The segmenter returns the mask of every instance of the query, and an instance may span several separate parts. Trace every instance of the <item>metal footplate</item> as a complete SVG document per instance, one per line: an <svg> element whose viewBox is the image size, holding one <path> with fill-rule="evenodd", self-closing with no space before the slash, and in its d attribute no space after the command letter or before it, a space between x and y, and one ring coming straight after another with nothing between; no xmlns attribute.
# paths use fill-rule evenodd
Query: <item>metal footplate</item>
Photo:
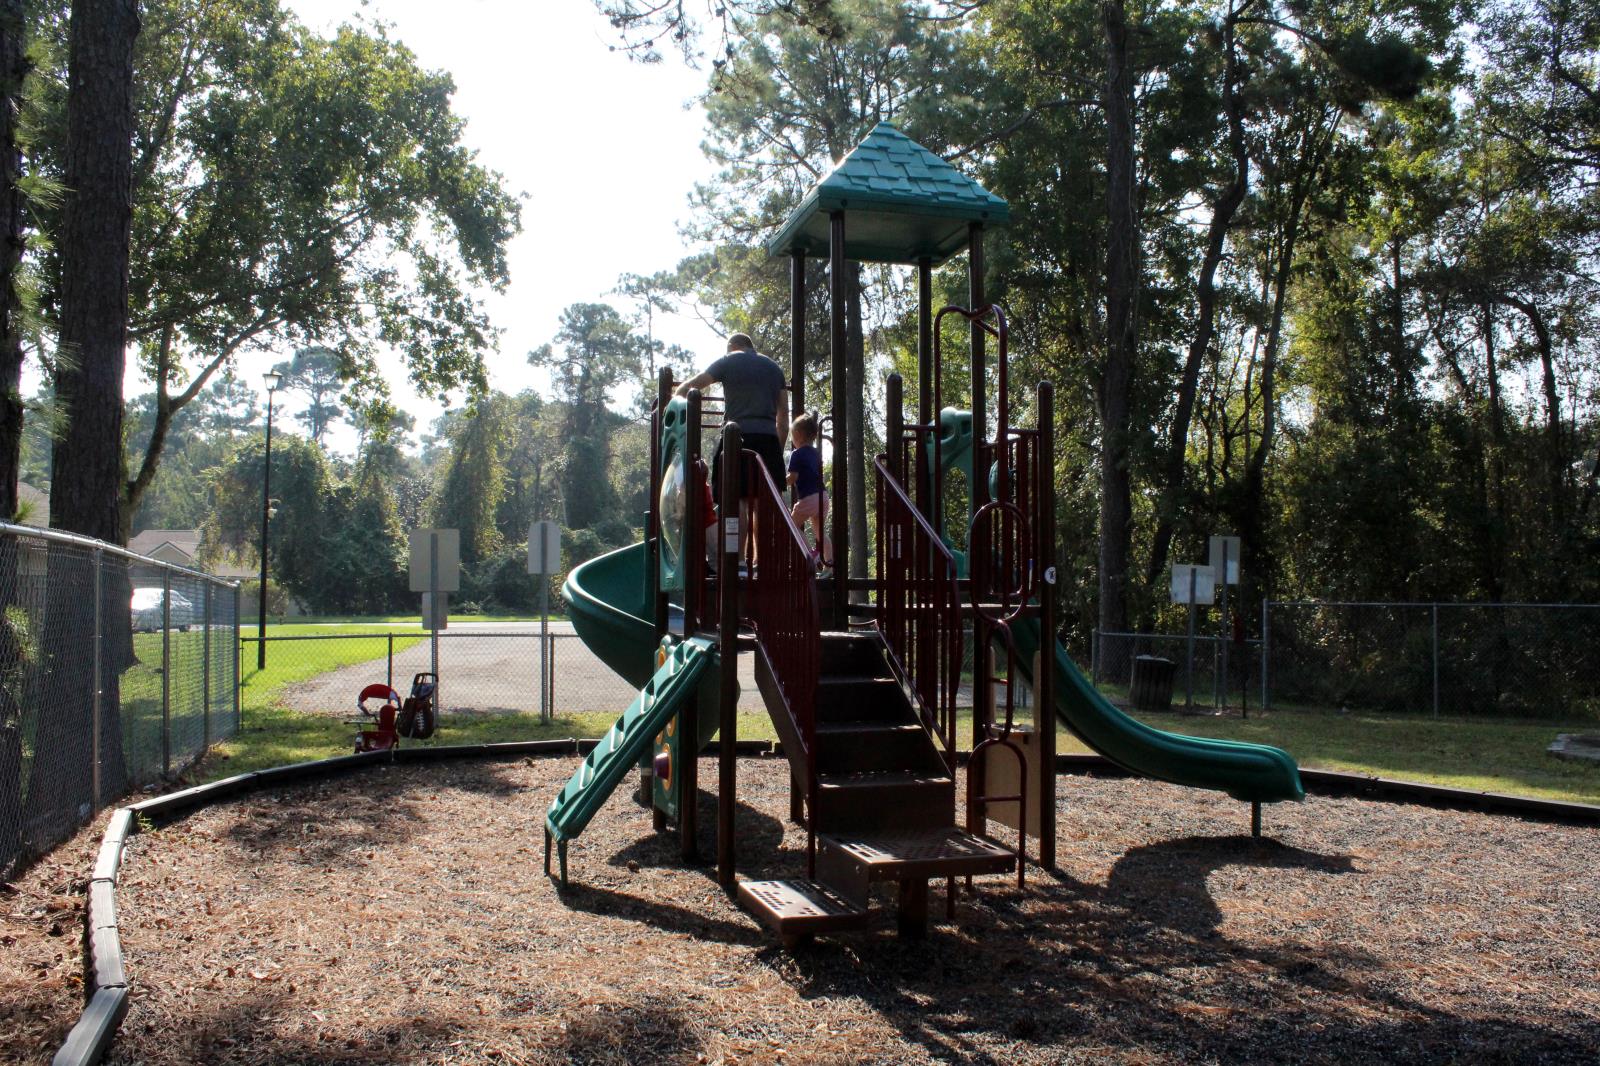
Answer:
<svg viewBox="0 0 1600 1066"><path fill-rule="evenodd" d="M739 901L764 923L778 933L787 946L809 935L864 927L869 919L866 907L852 902L818 882L802 879L741 882L738 889Z"/></svg>
<svg viewBox="0 0 1600 1066"><path fill-rule="evenodd" d="M1017 857L1010 849L961 829L950 828L895 835L847 836L818 835L818 876L852 901L861 901L870 882L916 878L949 877L1013 872Z"/></svg>
<svg viewBox="0 0 1600 1066"><path fill-rule="evenodd" d="M899 881L898 930L903 937L917 938L926 934L928 919L928 884L935 877L947 879L947 915L954 917L954 883L956 877L1010 872L1016 868L1017 858L1013 852L991 841L951 826L940 829L890 835L854 836L818 835L817 876L846 900L864 909L868 906L872 882Z"/></svg>

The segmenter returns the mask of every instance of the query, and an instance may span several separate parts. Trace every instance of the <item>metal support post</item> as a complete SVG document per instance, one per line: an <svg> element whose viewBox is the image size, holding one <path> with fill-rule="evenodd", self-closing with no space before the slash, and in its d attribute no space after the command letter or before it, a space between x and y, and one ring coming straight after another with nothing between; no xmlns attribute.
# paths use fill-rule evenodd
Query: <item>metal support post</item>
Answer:
<svg viewBox="0 0 1600 1066"><path fill-rule="evenodd" d="M1261 696L1260 704L1263 714L1270 709L1270 602L1265 596L1262 601L1262 621L1260 651Z"/></svg>
<svg viewBox="0 0 1600 1066"><path fill-rule="evenodd" d="M718 881L727 890L735 887L735 834L737 771L736 759L737 721L738 590L739 538L738 519L724 517L719 523L720 542L719 617L720 672L719 707L719 769L717 841ZM742 434L736 422L724 426L722 442L722 498L726 501L738 498L741 469L743 465ZM698 738L686 735L683 740L691 744Z"/></svg>
<svg viewBox="0 0 1600 1066"><path fill-rule="evenodd" d="M442 715L444 708L439 673L439 607L438 568L439 554L438 531L430 532L429 541L430 561L429 566L430 582L429 605L429 623L431 631L431 671L433 675L434 689L433 693L436 716Z"/></svg>
<svg viewBox="0 0 1600 1066"><path fill-rule="evenodd" d="M235 583L232 636L233 656L233 694L234 726L235 732L242 727L242 644L240 640L241 585Z"/></svg>
<svg viewBox="0 0 1600 1066"><path fill-rule="evenodd" d="M1185 708L1186 712L1193 712L1192 695L1193 666L1196 620L1197 567L1189 567L1188 616L1186 650L1186 687Z"/></svg>
<svg viewBox="0 0 1600 1066"><path fill-rule="evenodd" d="M203 744L202 751L209 751L212 741L211 702L211 636L212 614L212 585L208 582L202 585L203 609L203 658L202 681L203 703Z"/></svg>
<svg viewBox="0 0 1600 1066"><path fill-rule="evenodd" d="M1222 583L1221 623L1219 627L1219 636L1221 664L1221 701L1213 700L1219 710L1226 711L1228 702L1228 669L1229 663L1228 644L1231 634L1231 620L1229 612L1229 585L1228 581L1229 541L1224 536L1221 547L1222 572L1220 576Z"/></svg>
<svg viewBox="0 0 1600 1066"><path fill-rule="evenodd" d="M92 743L93 755L91 787L93 811L97 814L101 806L102 773L101 768L102 755L103 661L103 618L104 610L103 579L104 551L96 548L91 559L94 567L93 584L94 608L92 723Z"/></svg>
<svg viewBox="0 0 1600 1066"><path fill-rule="evenodd" d="M387 684L389 688L393 689L394 685L394 635L392 632L387 635Z"/></svg>
<svg viewBox="0 0 1600 1066"><path fill-rule="evenodd" d="M547 724L551 721L553 709L550 702L550 681L552 677L549 660L549 634L548 615L549 573L543 573L539 575L540 595L539 607L541 620L540 655L540 690L541 694L540 717L541 724Z"/></svg>
<svg viewBox="0 0 1600 1066"><path fill-rule="evenodd" d="M1431 604L1432 640L1432 709L1433 717L1438 718L1440 713L1439 649L1438 602Z"/></svg>
<svg viewBox="0 0 1600 1066"><path fill-rule="evenodd" d="M171 570L163 570L162 649L162 730L163 774L168 775L171 771L170 689L171 599Z"/></svg>
<svg viewBox="0 0 1600 1066"><path fill-rule="evenodd" d="M1035 690L1034 716L1037 730L1039 805L1039 864L1048 870L1056 866L1056 740L1054 659L1056 620L1055 599L1057 580L1055 565L1056 531L1055 527L1053 386L1047 382L1038 385L1036 395L1037 429L1039 439L1036 536L1038 572L1042 579L1039 589L1039 648L1034 666Z"/></svg>

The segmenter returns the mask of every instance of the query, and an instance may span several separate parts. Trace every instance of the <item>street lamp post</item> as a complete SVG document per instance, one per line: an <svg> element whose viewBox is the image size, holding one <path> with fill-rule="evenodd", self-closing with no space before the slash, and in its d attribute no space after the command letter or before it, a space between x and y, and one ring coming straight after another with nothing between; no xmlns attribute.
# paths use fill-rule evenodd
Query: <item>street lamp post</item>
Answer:
<svg viewBox="0 0 1600 1066"><path fill-rule="evenodd" d="M258 670L264 670L266 665L267 599L268 565L268 534L270 514L270 464L273 408L274 393L281 380L281 375L276 372L270 371L262 375L268 396L264 455L260 582L258 592L259 605L258 642Z"/></svg>

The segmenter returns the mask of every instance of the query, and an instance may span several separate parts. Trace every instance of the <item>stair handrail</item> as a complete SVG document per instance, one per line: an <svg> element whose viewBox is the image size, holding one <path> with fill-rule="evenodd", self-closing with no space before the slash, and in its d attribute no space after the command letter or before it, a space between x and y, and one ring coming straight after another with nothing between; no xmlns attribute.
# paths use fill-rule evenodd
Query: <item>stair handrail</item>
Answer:
<svg viewBox="0 0 1600 1066"><path fill-rule="evenodd" d="M753 528L745 560L749 571L743 614L753 627L804 748L808 837L808 865L815 870L815 817L818 782L816 762L816 702L821 663L821 617L814 556L802 533L793 521L770 471L754 451L743 450L745 492Z"/></svg>
<svg viewBox="0 0 1600 1066"><path fill-rule="evenodd" d="M949 771L955 775L955 710L964 647L961 602L954 556L892 471L886 455L875 458L878 483L877 504L877 582L880 596L876 625L885 642L892 666L912 691L922 723L938 739Z"/></svg>

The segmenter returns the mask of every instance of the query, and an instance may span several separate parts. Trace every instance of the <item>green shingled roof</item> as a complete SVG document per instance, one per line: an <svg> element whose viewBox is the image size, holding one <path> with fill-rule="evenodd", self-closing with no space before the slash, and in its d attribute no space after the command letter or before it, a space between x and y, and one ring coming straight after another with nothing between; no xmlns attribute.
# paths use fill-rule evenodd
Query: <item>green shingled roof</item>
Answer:
<svg viewBox="0 0 1600 1066"><path fill-rule="evenodd" d="M853 260L911 263L928 256L937 264L967 246L967 223L1003 224L1010 217L1007 203L887 123L879 123L866 138L808 193L767 247L774 254L788 254L799 249L809 255L826 256L829 249L829 213L845 211L846 257Z"/></svg>

